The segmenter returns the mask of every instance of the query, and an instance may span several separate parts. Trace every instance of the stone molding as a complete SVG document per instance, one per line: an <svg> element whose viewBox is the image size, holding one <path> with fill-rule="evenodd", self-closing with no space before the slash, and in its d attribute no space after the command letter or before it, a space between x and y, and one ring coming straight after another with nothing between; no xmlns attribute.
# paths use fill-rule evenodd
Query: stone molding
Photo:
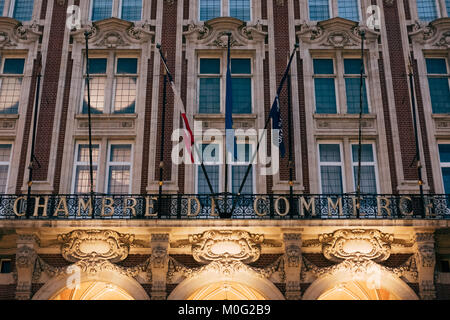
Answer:
<svg viewBox="0 0 450 320"><path fill-rule="evenodd" d="M430 49L450 49L450 18L440 18L429 23L425 23L417 21L413 24L412 30L409 34L412 42L422 45Z"/></svg>
<svg viewBox="0 0 450 320"><path fill-rule="evenodd" d="M0 17L0 48L14 48L18 47L23 44L27 44L32 43L37 41L42 34L39 30L39 25L35 20L30 24L23 25L20 21L7 17Z"/></svg>

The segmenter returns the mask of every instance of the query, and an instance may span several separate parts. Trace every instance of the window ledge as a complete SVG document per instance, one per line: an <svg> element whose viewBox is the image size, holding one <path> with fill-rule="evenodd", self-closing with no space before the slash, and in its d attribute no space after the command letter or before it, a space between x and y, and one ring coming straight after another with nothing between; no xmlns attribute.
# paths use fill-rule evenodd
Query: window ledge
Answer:
<svg viewBox="0 0 450 320"><path fill-rule="evenodd" d="M220 119L224 120L225 119L225 115L223 114L195 114L194 116L194 120L199 119L210 119L212 120L217 119L221 120ZM256 114L234 114L233 117L233 119L238 119L236 120L245 119L255 119L257 118Z"/></svg>
<svg viewBox="0 0 450 320"><path fill-rule="evenodd" d="M318 114L314 113L313 116L314 119L359 119L359 114ZM363 114L362 117L364 119L376 119L376 114Z"/></svg>
<svg viewBox="0 0 450 320"><path fill-rule="evenodd" d="M128 119L133 119L137 118L137 113L132 113L134 114L91 114L91 119L96 120L114 120L121 119L119 120ZM75 114L75 119L83 120L87 120L88 118L88 114Z"/></svg>
<svg viewBox="0 0 450 320"><path fill-rule="evenodd" d="M19 114L0 114L0 119L17 119L19 118Z"/></svg>
<svg viewBox="0 0 450 320"><path fill-rule="evenodd" d="M431 114L432 118L438 120L449 120L450 118L450 113L448 114Z"/></svg>

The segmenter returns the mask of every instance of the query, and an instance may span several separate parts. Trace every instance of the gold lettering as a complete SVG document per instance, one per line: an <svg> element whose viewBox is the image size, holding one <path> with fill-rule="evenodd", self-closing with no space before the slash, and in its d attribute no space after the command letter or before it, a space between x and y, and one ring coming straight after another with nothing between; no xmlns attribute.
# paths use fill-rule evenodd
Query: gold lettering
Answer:
<svg viewBox="0 0 450 320"><path fill-rule="evenodd" d="M201 209L201 205L200 202L197 197L188 197L187 210L187 216L197 216L199 213ZM195 212L193 214L191 211L191 201L194 200L197 204L197 208Z"/></svg>
<svg viewBox="0 0 450 320"><path fill-rule="evenodd" d="M409 212L404 212L403 207L403 203L407 200L412 201L412 199L410 197L406 196L402 196L399 201L399 206L400 212L404 215L413 215L414 213L413 211Z"/></svg>
<svg viewBox="0 0 450 320"><path fill-rule="evenodd" d="M102 203L101 216L112 216L114 213L114 208L113 203L114 205L114 199L110 197L103 197L102 199ZM105 209L108 208L110 209L110 212L107 214L105 214ZM107 201L111 202L108 204L105 202Z"/></svg>
<svg viewBox="0 0 450 320"><path fill-rule="evenodd" d="M267 215L267 212L265 212L261 213L258 209L258 201L259 199L266 200L266 197L260 196L256 196L253 204L254 210L256 215L260 216L264 216Z"/></svg>
<svg viewBox="0 0 450 320"><path fill-rule="evenodd" d="M388 198L380 196L377 196L377 215L381 216L382 214L382 209L384 208L388 214L390 217L391 215L391 210L389 209L390 201ZM382 199L385 200L385 205L382 205L381 201Z"/></svg>
<svg viewBox="0 0 450 320"><path fill-rule="evenodd" d="M35 200L35 205L34 212L33 216L38 216L38 214L39 208L43 208L43 215L41 216L47 216L47 209L48 201L49 197L48 196L44 196L44 204L40 204L40 201L41 197L37 196L33 197L37 200Z"/></svg>
<svg viewBox="0 0 450 320"><path fill-rule="evenodd" d="M67 205L67 201L66 196L62 196L61 195L60 200L54 213L53 216L58 216L58 213L61 212L63 212L67 217L69 214ZM63 207L61 209L61 205L62 203Z"/></svg>
<svg viewBox="0 0 450 320"><path fill-rule="evenodd" d="M86 203L82 197L79 197L78 200L78 211L77 216L81 216L81 210L82 208L85 212L87 209L89 205L89 216L91 216L93 211L91 197Z"/></svg>
<svg viewBox="0 0 450 320"><path fill-rule="evenodd" d="M213 197L211 197L211 212L210 216L218 216L220 215L215 212L216 205L215 198ZM220 199L219 197L218 199Z"/></svg>
<svg viewBox="0 0 450 320"><path fill-rule="evenodd" d="M133 216L136 216L136 211L135 207L137 203L137 200L135 198L131 197L130 198L126 198L124 201L124 208L123 206L124 216L126 213L128 208L129 209L130 209L132 213ZM131 200L132 204L133 205L128 205L128 200Z"/></svg>
<svg viewBox="0 0 450 320"><path fill-rule="evenodd" d="M276 199L274 204L276 213L281 216L285 216L289 213L290 209L290 205L289 202L286 197L280 196L282 197L280 197ZM286 207L285 212L281 213L279 210L279 202L282 198L285 203Z"/></svg>
<svg viewBox="0 0 450 320"><path fill-rule="evenodd" d="M154 209L154 201L152 200L157 200L157 197L151 197L147 196L146 199L146 206L145 215L143 215L147 217L152 216L157 216L158 212L150 213L150 209Z"/></svg>
<svg viewBox="0 0 450 320"><path fill-rule="evenodd" d="M304 210L305 209L308 211L312 210L311 211L311 216L316 216L315 205L315 197L311 197L308 203L304 198L305 197L301 197L300 206L300 212L301 216L303 216L305 215Z"/></svg>
<svg viewBox="0 0 450 320"><path fill-rule="evenodd" d="M328 205L328 216L331 216L332 214L330 209L330 205L334 210L337 210L339 206L339 215L342 215L342 198L340 197L339 196L336 202L337 203L334 203L331 197L327 197Z"/></svg>
<svg viewBox="0 0 450 320"><path fill-rule="evenodd" d="M14 213L15 215L21 217L19 216L23 216L27 213L25 212L20 212L19 214L18 210L17 205L18 207L18 203L21 199L24 200L25 200L25 197L23 196L16 198L14 202L14 208L13 206Z"/></svg>
<svg viewBox="0 0 450 320"><path fill-rule="evenodd" d="M431 202L425 205L425 212L426 216L431 216L435 217L437 215L434 213L432 213L431 209L433 209L433 203Z"/></svg>

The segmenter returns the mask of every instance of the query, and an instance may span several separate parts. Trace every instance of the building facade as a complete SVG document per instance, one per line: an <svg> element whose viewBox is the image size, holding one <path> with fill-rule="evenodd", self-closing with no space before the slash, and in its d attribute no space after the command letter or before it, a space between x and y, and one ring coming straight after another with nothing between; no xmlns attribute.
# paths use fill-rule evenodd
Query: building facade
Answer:
<svg viewBox="0 0 450 320"><path fill-rule="evenodd" d="M450 210L448 205L450 190L450 0L0 0L0 299L390 299L450 299ZM239 195L239 187L258 144L258 130L264 128L290 55L295 49L287 85L278 95L287 155L282 157L268 138L261 144L268 157L258 156ZM244 157L226 165L224 149L228 39L230 43L233 127L247 136L236 144ZM216 195L212 196L201 164L173 161L180 154L173 147L184 144L175 129L183 128L178 93L195 136L197 149L202 151L206 172ZM89 133L87 66L89 70L94 196L90 195ZM173 78L175 91L166 81L158 44ZM90 57L86 60L86 31ZM359 169L361 198L357 196Z"/></svg>

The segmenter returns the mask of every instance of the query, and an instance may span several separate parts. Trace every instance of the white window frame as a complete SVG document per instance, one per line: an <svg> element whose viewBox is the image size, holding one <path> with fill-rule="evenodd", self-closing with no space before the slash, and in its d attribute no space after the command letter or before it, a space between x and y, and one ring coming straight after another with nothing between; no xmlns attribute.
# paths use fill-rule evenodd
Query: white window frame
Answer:
<svg viewBox="0 0 450 320"><path fill-rule="evenodd" d="M445 194L445 188L443 178L442 168L450 168L450 162L442 162L440 158L439 147L439 145L450 145L450 141L446 141L445 140L437 142L437 148L439 163L439 169L440 181L442 188L443 194Z"/></svg>
<svg viewBox="0 0 450 320"><path fill-rule="evenodd" d="M115 103L116 85L116 81L117 77L130 77L132 76L137 78L136 83L136 94L135 109L133 114L137 114L138 102L138 93L140 77L139 78L140 70L140 58L139 54L107 52L109 53L95 53L89 56L89 59L106 59L107 61L106 71L105 75L94 74L90 74L90 78L101 77L106 78L105 86L105 90L104 108L101 114L115 114L114 103ZM118 58L133 58L137 60L137 73L132 75L130 74L117 74ZM86 80L87 76L86 71L86 57L84 54L83 61L83 79L81 89L81 99L79 107L79 113L83 115L83 109L84 95L86 87Z"/></svg>
<svg viewBox="0 0 450 320"><path fill-rule="evenodd" d="M328 20L336 17L339 17L339 11L338 0L328 0L329 16ZM364 1L358 0L358 12L360 22L363 16L362 13L363 12L362 8L363 2ZM310 0L306 0L307 2L306 7L307 5L307 10L308 20L313 21L317 21L318 23L318 20L311 20L310 13L310 7L309 9Z"/></svg>
<svg viewBox="0 0 450 320"><path fill-rule="evenodd" d="M312 56L312 62L313 66L312 67L313 72L312 75L313 79L312 83L314 91L313 93L314 109L314 114L325 114L323 113L317 113L316 94L315 79L324 78L328 79L333 77L334 81L336 104L336 114L341 114L340 102L341 96L340 98L339 90L338 71L337 60L336 56L320 56L316 57ZM314 60L329 60L333 60L333 74L315 74L314 67Z"/></svg>
<svg viewBox="0 0 450 320"><path fill-rule="evenodd" d="M427 81L425 81L428 92L429 100L427 99L429 102L430 109L429 109L432 114L440 114L438 113L433 113L433 107L431 99L431 93L428 79L431 78L447 78L448 84L450 89L450 59L448 55L441 54L443 55L431 55L429 56L425 55L424 59L426 75ZM447 74L438 74L428 73L426 62L426 61L430 59L436 59L445 60L447 70Z"/></svg>
<svg viewBox="0 0 450 320"><path fill-rule="evenodd" d="M111 140L113 141L108 141L108 145L107 158L105 164L105 185L104 192L108 194L109 184L109 171L111 166L119 166L124 165L122 166L129 165L130 167L130 181L128 189L128 194L131 194L131 188L133 181L133 170L134 152L133 154L134 148L134 144L130 141L117 141ZM111 148L114 144L114 146L119 145L127 145L131 147L130 150L130 162L120 162L112 161L110 160L111 152Z"/></svg>
<svg viewBox="0 0 450 320"><path fill-rule="evenodd" d="M112 17L114 17L122 19L122 12L123 8L122 3L123 5L123 0L112 0L111 18ZM93 9L93 4L94 0L90 0L89 7L89 21L92 21ZM134 22L143 20L144 2L146 0L141 0L141 16L140 20L132 21Z"/></svg>
<svg viewBox="0 0 450 320"><path fill-rule="evenodd" d="M15 8L16 0L5 0L3 12L3 15L1 16L13 17L14 10ZM36 4L37 0L34 0L33 3L32 16L30 20L28 21L32 21L34 16Z"/></svg>
<svg viewBox="0 0 450 320"><path fill-rule="evenodd" d="M246 142L236 142L237 145L244 145L248 144L251 145L251 148L249 156L249 160L248 162L244 161L240 161L232 159L231 153L226 152L228 153L230 163L226 164L228 165L228 173L229 171L228 180L229 192L232 192L233 187L232 182L233 184L233 169L232 171L233 166L248 166L252 160L253 153L256 149L256 145L254 141L250 141ZM251 169L252 175L252 194L254 194L256 190L256 181L255 172L256 156L255 158Z"/></svg>
<svg viewBox="0 0 450 320"><path fill-rule="evenodd" d="M118 7L119 12L118 16L121 20L122 19L123 9L123 0L118 0L119 2L119 9ZM131 20L134 22L138 21L142 21L143 19L143 15L144 5L143 1L146 1L144 0L140 0L141 2L141 15L139 20Z"/></svg>
<svg viewBox="0 0 450 320"><path fill-rule="evenodd" d="M344 154L343 143L342 141L330 140L322 140L317 142L316 150L317 150L318 171L319 179L319 186L320 194L323 194L322 180L321 169L322 165L325 166L340 166L341 170L342 184L342 189L343 193L346 193L346 184L345 163ZM340 155L341 162L322 162L320 159L320 145L326 145L329 144L339 145Z"/></svg>
<svg viewBox="0 0 450 320"><path fill-rule="evenodd" d="M213 144L217 144L219 152L218 158L218 162L213 162L205 161L204 164L205 166L212 165L217 165L219 168L219 175L218 190L214 190L214 192L218 193L222 192L223 188L224 176L223 178L224 170L224 165L223 158L224 160L223 149L223 141L196 141L196 148L201 152L203 157L202 145ZM198 190L199 168L201 168L201 164L199 162L196 166L195 175L195 184L194 189L196 194L198 194ZM201 159L194 155L195 160L201 161ZM196 153L195 149L193 152Z"/></svg>
<svg viewBox="0 0 450 320"><path fill-rule="evenodd" d="M11 167L11 163L13 152L13 148L14 146L12 142L4 141L0 141L0 144L3 145L10 145L10 151L9 160L7 161L0 161L0 164L1 166L8 165L8 169L5 187L5 192L2 194L7 194L8 190L9 181L10 177Z"/></svg>
<svg viewBox="0 0 450 320"><path fill-rule="evenodd" d="M231 16L230 11L230 0L219 0L221 1L220 8L220 13L219 17L224 17L224 16L225 11L228 15L229 18ZM252 21L253 17L253 2L256 0L249 0L250 4L249 11L250 9L250 19L246 22L248 22ZM200 17L200 7L201 9L200 2L203 1L209 1L207 0L198 0L197 16L199 21L208 21L206 20L201 20Z"/></svg>
<svg viewBox="0 0 450 320"><path fill-rule="evenodd" d="M219 82L220 90L221 90L219 99L220 103L219 113L220 115L223 111L222 102L222 98L221 98L223 94L222 91L223 81L223 72L222 68L223 62L222 57L215 55L216 56L199 55L198 59L197 74L197 88L196 93L197 91L196 100L197 100L196 107L196 113L200 114L200 79L205 78L219 78ZM217 74L201 74L200 71L200 61L203 59L219 59L219 73Z"/></svg>
<svg viewBox="0 0 450 320"><path fill-rule="evenodd" d="M1 91L2 83L4 78L22 78L21 89L22 92L23 90L23 81L25 77L25 70L27 63L27 59L25 56L21 55L14 55L8 54L2 55L1 51L0 54L0 61L1 67L0 72L1 70L0 77L0 89ZM5 62L6 59L23 59L24 61L24 68L21 74L4 74L4 70ZM20 110L21 98L22 94L20 94L19 99L19 103L16 114L19 114Z"/></svg>
<svg viewBox="0 0 450 320"><path fill-rule="evenodd" d="M373 166L375 171L376 190L376 194L378 194L380 190L379 183L378 171L376 146L375 142L364 142L363 140L362 145L372 145L372 148L373 162L367 162L361 161L361 167L364 166ZM353 161L353 155L352 146L354 145L358 146L358 142L352 141L350 141L349 145L350 151L349 155L350 154L352 165L352 177L353 177L352 181L353 189L356 191L355 176L354 169L358 167L358 161Z"/></svg>
<svg viewBox="0 0 450 320"><path fill-rule="evenodd" d="M81 145L88 145L89 143L90 142L82 141L77 141L75 144L74 160L73 164L72 181L71 186L72 194L76 193L75 187L76 183L76 175L77 167L80 166L89 166L89 162L84 162L78 161L79 147ZM99 179L100 173L99 175L100 169L99 163L101 160L101 151L102 145L101 141L92 141L92 146L97 145L98 145L98 156L97 163L93 157L92 162L93 166L97 166L97 171L95 183L95 192L98 192L99 188Z"/></svg>
<svg viewBox="0 0 450 320"><path fill-rule="evenodd" d="M436 11L437 19L447 17L449 17L449 15L446 8L446 0L435 0L436 7ZM418 15L417 1L413 0L410 4L412 19L410 20L420 20L419 13ZM432 21L427 21L430 22Z"/></svg>
<svg viewBox="0 0 450 320"><path fill-rule="evenodd" d="M346 54L341 57L340 62L342 66L342 73L343 71L342 77L338 76L338 82L343 80L343 85L346 91L342 93L344 96L339 98L343 100L344 107L345 109L345 113L349 114L348 109L347 94L346 89L345 78L360 78L353 76L346 76L344 60L347 59L361 59L361 55L351 54ZM372 110L371 105L371 100L369 84L369 77L368 73L369 71L366 59L366 53L363 57L364 71L363 78L365 86L366 92L368 114L371 114Z"/></svg>

